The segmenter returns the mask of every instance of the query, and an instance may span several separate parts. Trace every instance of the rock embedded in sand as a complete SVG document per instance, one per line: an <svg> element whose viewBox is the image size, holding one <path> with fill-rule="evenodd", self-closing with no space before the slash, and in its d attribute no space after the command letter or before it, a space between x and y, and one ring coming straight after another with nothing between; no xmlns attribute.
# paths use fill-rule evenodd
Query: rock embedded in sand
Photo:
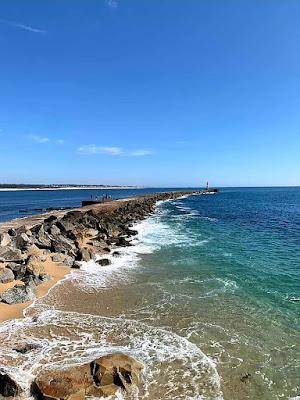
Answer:
<svg viewBox="0 0 300 400"><path fill-rule="evenodd" d="M14 279L14 273L10 270L12 269L6 268L0 268L0 283L8 283L13 281Z"/></svg>
<svg viewBox="0 0 300 400"><path fill-rule="evenodd" d="M19 386L11 376L4 371L0 369L0 399L3 395L4 398L10 397L14 397L18 396L21 392L20 386Z"/></svg>

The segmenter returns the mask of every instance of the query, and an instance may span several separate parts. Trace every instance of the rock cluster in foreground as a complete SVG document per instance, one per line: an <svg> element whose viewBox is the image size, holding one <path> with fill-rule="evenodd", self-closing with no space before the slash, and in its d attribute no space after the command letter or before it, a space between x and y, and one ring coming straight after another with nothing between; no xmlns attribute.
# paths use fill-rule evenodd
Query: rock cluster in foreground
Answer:
<svg viewBox="0 0 300 400"><path fill-rule="evenodd" d="M62 369L45 368L40 371L31 385L30 391L30 395L39 400L80 400L86 397L103 397L115 395L121 390L130 394L135 390L140 381L141 373L143 369L143 364L131 357L121 353L114 353L99 358L89 363ZM16 397L22 394L22 390L12 377L0 370L0 397Z"/></svg>
<svg viewBox="0 0 300 400"><path fill-rule="evenodd" d="M67 212L61 217L52 215L38 224L31 227L25 224L16 229L10 229L0 235L0 283L7 283L16 281L14 287L7 289L0 297L1 302L9 304L23 303L34 299L37 286L50 278L45 272L44 263L50 258L53 262L73 268L79 268L82 261L87 261L99 254L110 253L113 248L129 246L131 237L137 233L131 229L133 223L144 218L152 212L156 201L175 198L184 194L177 192L156 194L124 201L115 201L108 204L89 208L84 208ZM101 260L98 264L104 266L109 264L109 260Z"/></svg>

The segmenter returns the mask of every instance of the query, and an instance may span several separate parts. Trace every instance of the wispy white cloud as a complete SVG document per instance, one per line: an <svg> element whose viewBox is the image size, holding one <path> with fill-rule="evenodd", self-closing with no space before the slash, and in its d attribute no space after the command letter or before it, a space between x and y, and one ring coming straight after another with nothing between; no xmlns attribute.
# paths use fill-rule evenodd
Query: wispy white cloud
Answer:
<svg viewBox="0 0 300 400"><path fill-rule="evenodd" d="M31 32L41 34L46 34L47 32L48 31L39 28L33 27L29 25L21 23L14 21L1 20L1 22L5 23L16 28L22 29Z"/></svg>
<svg viewBox="0 0 300 400"><path fill-rule="evenodd" d="M108 6L109 7L114 9L118 7L118 1L116 0L106 0L106 2Z"/></svg>
<svg viewBox="0 0 300 400"><path fill-rule="evenodd" d="M56 139L56 144L61 145L62 145L66 142L62 139L58 139L57 141Z"/></svg>
<svg viewBox="0 0 300 400"><path fill-rule="evenodd" d="M153 154L151 153L153 152L149 150L145 150L141 149L140 150L136 150L130 153L129 155L134 156L145 156Z"/></svg>
<svg viewBox="0 0 300 400"><path fill-rule="evenodd" d="M79 153L88 155L89 154L107 154L115 156L120 155L124 152L123 151L122 148L118 147L112 147L98 146L94 144L89 144L91 145L84 145L79 147L78 150Z"/></svg>
<svg viewBox="0 0 300 400"><path fill-rule="evenodd" d="M28 138L33 141L39 143L46 143L50 141L50 139L46 137L42 137L37 135L29 135Z"/></svg>
<svg viewBox="0 0 300 400"><path fill-rule="evenodd" d="M152 154L153 153L149 150L140 149L131 151L123 149L124 148L118 147L114 147L98 146L94 144L89 144L91 145L84 145L80 146L77 150L80 154L86 155L99 154L107 154L113 156L134 156L132 157L144 156Z"/></svg>

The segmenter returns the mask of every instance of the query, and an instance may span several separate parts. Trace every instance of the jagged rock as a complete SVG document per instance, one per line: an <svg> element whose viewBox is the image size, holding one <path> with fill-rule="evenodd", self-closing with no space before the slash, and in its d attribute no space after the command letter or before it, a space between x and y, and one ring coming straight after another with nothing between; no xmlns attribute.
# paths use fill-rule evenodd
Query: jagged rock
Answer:
<svg viewBox="0 0 300 400"><path fill-rule="evenodd" d="M22 261L23 258L21 250L12 248L7 246L5 247L0 247L0 257L9 262Z"/></svg>
<svg viewBox="0 0 300 400"><path fill-rule="evenodd" d="M59 228L58 229L57 225L52 225L50 229L50 233L52 236L56 236L61 234L61 232Z"/></svg>
<svg viewBox="0 0 300 400"><path fill-rule="evenodd" d="M33 241L36 245L38 247L42 249L51 249L52 245L51 239L49 235L46 233L43 225L39 226L41 227L37 227L38 229L33 240Z"/></svg>
<svg viewBox="0 0 300 400"><path fill-rule="evenodd" d="M30 255L28 259L26 265L27 274L28 273L31 275L38 276L43 274L44 272L44 266L42 262L41 261L40 256L36 255Z"/></svg>
<svg viewBox="0 0 300 400"><path fill-rule="evenodd" d="M96 263L102 266L107 266L111 264L111 261L108 259L100 259L96 261Z"/></svg>
<svg viewBox="0 0 300 400"><path fill-rule="evenodd" d="M59 399L64 400L77 393L83 391L83 395L88 387L93 385L94 382L92 377L90 364L84 364L84 365L60 370L52 369L44 369L39 372L32 386L31 391L33 395L37 395L38 399ZM84 396L80 398L84 398Z"/></svg>
<svg viewBox="0 0 300 400"><path fill-rule="evenodd" d="M53 242L52 246L54 251L54 252L59 253L67 254L75 256L77 252L76 246L75 245L73 241L61 235L58 235Z"/></svg>
<svg viewBox="0 0 300 400"><path fill-rule="evenodd" d="M15 304L24 303L32 300L36 297L35 296L34 292L31 286L21 285L15 285L14 287L6 290L1 296L1 301L8 304Z"/></svg>
<svg viewBox="0 0 300 400"><path fill-rule="evenodd" d="M72 268L76 269L80 269L81 267L81 263L78 261L74 261L73 266L72 264Z"/></svg>
<svg viewBox="0 0 300 400"><path fill-rule="evenodd" d="M4 247L9 245L11 242L11 237L8 233L4 233L0 235L0 247Z"/></svg>
<svg viewBox="0 0 300 400"><path fill-rule="evenodd" d="M21 392L20 386L19 386L11 376L4 371L0 369L0 395L4 397L14 397L18 396Z"/></svg>
<svg viewBox="0 0 300 400"><path fill-rule="evenodd" d="M14 241L15 247L23 251L27 249L28 249L29 246L32 245L32 241L29 238L26 233L21 233L21 234L16 236Z"/></svg>
<svg viewBox="0 0 300 400"><path fill-rule="evenodd" d="M9 268L0 268L0 283L6 283L11 282L15 279L14 274Z"/></svg>

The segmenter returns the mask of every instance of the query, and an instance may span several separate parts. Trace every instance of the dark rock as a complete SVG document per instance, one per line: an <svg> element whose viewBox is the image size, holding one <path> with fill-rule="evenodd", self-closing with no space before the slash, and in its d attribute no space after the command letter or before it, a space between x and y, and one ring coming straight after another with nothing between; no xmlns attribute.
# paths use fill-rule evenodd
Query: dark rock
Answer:
<svg viewBox="0 0 300 400"><path fill-rule="evenodd" d="M121 255L121 253L117 251L115 251L111 254L115 257L120 257Z"/></svg>
<svg viewBox="0 0 300 400"><path fill-rule="evenodd" d="M15 285L14 287L6 290L1 296L1 301L7 304L18 304L27 302L33 300L35 297L34 290L33 292L32 288L27 285Z"/></svg>
<svg viewBox="0 0 300 400"><path fill-rule="evenodd" d="M4 397L14 397L18 396L21 392L20 386L19 386L11 376L2 370L0 370L0 394Z"/></svg>
<svg viewBox="0 0 300 400"><path fill-rule="evenodd" d="M19 345L18 347L13 348L13 350L19 353L24 354L25 354L31 351L38 349L40 347L36 344L32 343L27 343L23 345Z"/></svg>
<svg viewBox="0 0 300 400"><path fill-rule="evenodd" d="M0 283L7 283L11 282L15 279L14 274L11 269L7 268L0 268Z"/></svg>
<svg viewBox="0 0 300 400"><path fill-rule="evenodd" d="M81 267L81 263L79 261L75 261L72 266L73 269L80 269Z"/></svg>
<svg viewBox="0 0 300 400"><path fill-rule="evenodd" d="M96 260L96 263L102 266L107 266L111 264L111 261L108 259L98 259L100 260Z"/></svg>
<svg viewBox="0 0 300 400"><path fill-rule="evenodd" d="M16 232L14 228L10 228L8 231L8 234L13 237L16 236Z"/></svg>

